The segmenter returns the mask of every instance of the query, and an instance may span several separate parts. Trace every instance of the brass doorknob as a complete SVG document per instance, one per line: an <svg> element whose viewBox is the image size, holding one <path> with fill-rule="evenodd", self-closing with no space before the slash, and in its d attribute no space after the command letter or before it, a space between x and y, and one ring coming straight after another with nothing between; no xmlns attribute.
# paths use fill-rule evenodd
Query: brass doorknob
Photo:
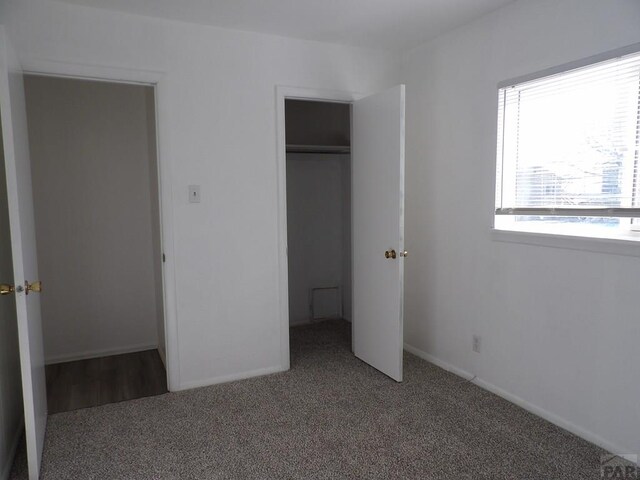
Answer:
<svg viewBox="0 0 640 480"><path fill-rule="evenodd" d="M30 283L27 281L25 281L25 294L27 294L27 296L30 291L34 292L39 293L42 291L42 285L41 281L37 281Z"/></svg>
<svg viewBox="0 0 640 480"><path fill-rule="evenodd" d="M401 258L402 257L405 257L405 259L408 255L408 253L406 250L400 253Z"/></svg>
<svg viewBox="0 0 640 480"><path fill-rule="evenodd" d="M13 293L14 293L15 289L13 285L9 284L0 284L0 295L7 295Z"/></svg>
<svg viewBox="0 0 640 480"><path fill-rule="evenodd" d="M397 254L395 250L392 249L390 250L385 251L385 258L389 259L390 258L395 259L397 256Z"/></svg>

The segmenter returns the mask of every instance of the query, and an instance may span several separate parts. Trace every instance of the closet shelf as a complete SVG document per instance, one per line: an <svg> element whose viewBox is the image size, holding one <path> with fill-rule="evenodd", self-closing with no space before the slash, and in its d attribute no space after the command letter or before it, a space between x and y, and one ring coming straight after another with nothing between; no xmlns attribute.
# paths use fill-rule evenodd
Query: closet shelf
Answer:
<svg viewBox="0 0 640 480"><path fill-rule="evenodd" d="M286 144L286 153L313 153L336 154L346 154L350 153L350 146L346 145L339 146L335 145L300 145Z"/></svg>

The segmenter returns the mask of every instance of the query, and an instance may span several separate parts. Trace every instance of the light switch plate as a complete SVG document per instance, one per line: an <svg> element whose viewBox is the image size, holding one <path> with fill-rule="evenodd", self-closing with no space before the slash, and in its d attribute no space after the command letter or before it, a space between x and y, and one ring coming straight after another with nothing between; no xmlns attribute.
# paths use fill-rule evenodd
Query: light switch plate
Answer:
<svg viewBox="0 0 640 480"><path fill-rule="evenodd" d="M191 185L188 187L189 195L189 203L200 203L201 199L200 190L200 185Z"/></svg>

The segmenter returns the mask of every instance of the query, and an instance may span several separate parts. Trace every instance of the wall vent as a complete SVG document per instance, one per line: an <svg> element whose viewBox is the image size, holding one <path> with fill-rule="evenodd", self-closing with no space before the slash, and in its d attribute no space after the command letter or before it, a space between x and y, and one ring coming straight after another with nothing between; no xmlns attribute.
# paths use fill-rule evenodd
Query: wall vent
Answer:
<svg viewBox="0 0 640 480"><path fill-rule="evenodd" d="M339 286L332 286L330 287L322 287L312 288L310 291L310 296L311 316L313 320L326 319L333 319L342 318L342 302L340 288Z"/></svg>

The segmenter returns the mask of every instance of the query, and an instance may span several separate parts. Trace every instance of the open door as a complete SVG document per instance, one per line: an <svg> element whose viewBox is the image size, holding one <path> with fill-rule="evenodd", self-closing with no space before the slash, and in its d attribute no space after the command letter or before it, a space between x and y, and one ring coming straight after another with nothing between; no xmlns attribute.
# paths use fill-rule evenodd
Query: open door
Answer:
<svg viewBox="0 0 640 480"><path fill-rule="evenodd" d="M405 140L405 88L403 84L391 89L354 102L352 116L352 203L353 233L353 347L356 356L395 380L402 381L403 340L403 264L406 253L404 249L404 162Z"/></svg>
<svg viewBox="0 0 640 480"><path fill-rule="evenodd" d="M13 260L13 282L8 293L15 294L25 418L25 430L30 480L38 479L47 418L46 390L40 305L35 232L25 104L22 72L16 56L9 44L4 28L0 25L0 108L6 177L7 204L9 214L10 238Z"/></svg>

